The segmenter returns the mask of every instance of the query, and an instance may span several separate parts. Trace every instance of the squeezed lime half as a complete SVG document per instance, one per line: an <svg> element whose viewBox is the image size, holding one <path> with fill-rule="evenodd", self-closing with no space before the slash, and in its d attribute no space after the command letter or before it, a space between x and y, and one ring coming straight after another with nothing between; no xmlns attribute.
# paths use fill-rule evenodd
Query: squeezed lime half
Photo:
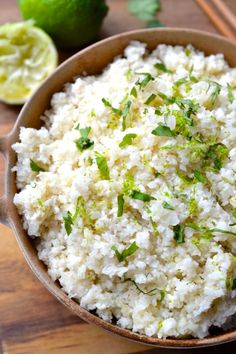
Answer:
<svg viewBox="0 0 236 354"><path fill-rule="evenodd" d="M49 76L58 64L58 56L56 48L51 38L42 30L34 26L31 20L26 22L11 23L0 26L0 100L9 104L21 104L25 103L42 82Z"/></svg>

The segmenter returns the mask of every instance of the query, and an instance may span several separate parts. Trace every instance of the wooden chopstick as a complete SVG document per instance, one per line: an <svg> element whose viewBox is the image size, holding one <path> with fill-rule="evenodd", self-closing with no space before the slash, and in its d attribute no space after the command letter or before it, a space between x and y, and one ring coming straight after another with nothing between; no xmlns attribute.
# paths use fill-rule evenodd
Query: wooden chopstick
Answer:
<svg viewBox="0 0 236 354"><path fill-rule="evenodd" d="M227 5L226 6L222 0L212 0L212 1L214 4L222 14L227 20L235 31L236 31L236 17L230 10Z"/></svg>
<svg viewBox="0 0 236 354"><path fill-rule="evenodd" d="M236 36L227 23L222 19L221 18L211 5L210 6L209 0L196 0L196 1L198 4L206 14L218 30L227 37L231 39L236 40Z"/></svg>

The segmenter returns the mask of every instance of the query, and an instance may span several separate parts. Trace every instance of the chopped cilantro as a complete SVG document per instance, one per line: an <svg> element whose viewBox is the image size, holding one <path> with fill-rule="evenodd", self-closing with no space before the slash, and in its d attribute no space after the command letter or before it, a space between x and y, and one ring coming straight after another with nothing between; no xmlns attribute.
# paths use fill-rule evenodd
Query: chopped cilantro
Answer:
<svg viewBox="0 0 236 354"><path fill-rule="evenodd" d="M81 137L79 139L75 140L75 143L78 150L82 152L84 150L89 148L94 145L94 143L88 136L91 130L91 127L82 128L80 129L78 124L78 126L75 129L79 130L81 135Z"/></svg>
<svg viewBox="0 0 236 354"><path fill-rule="evenodd" d="M231 88L230 84L227 83L228 97L229 102L232 104L234 100L234 94L233 96L232 86Z"/></svg>
<svg viewBox="0 0 236 354"><path fill-rule="evenodd" d="M174 86L178 87L187 82L187 78L186 77L182 77L184 78L181 78L174 83Z"/></svg>
<svg viewBox="0 0 236 354"><path fill-rule="evenodd" d="M151 94L144 103L144 104L148 105L155 99L157 95L155 94Z"/></svg>
<svg viewBox="0 0 236 354"><path fill-rule="evenodd" d="M37 200L38 204L44 213L46 210L46 208L41 198L38 198Z"/></svg>
<svg viewBox="0 0 236 354"><path fill-rule="evenodd" d="M236 218L236 209L235 207L232 211L232 216Z"/></svg>
<svg viewBox="0 0 236 354"><path fill-rule="evenodd" d="M185 243L184 238L183 226L180 224L173 226L174 238L174 240L179 244Z"/></svg>
<svg viewBox="0 0 236 354"><path fill-rule="evenodd" d="M191 55L192 51L190 48L186 48L185 51L185 55L188 57Z"/></svg>
<svg viewBox="0 0 236 354"><path fill-rule="evenodd" d="M222 86L217 82L215 81L211 81L210 79L208 88L207 93L209 90L211 86L212 88L212 92L210 98L213 105L214 105L221 91Z"/></svg>
<svg viewBox="0 0 236 354"><path fill-rule="evenodd" d="M137 74L146 76L143 78L144 79L140 81L140 79L137 80L136 85L137 85L142 89L144 89L147 85L149 82L154 80L154 77L149 73L137 73Z"/></svg>
<svg viewBox="0 0 236 354"><path fill-rule="evenodd" d="M144 0L146 1L140 0L128 0L128 8L129 12L136 16L138 18L142 20L152 20L153 18L160 9L160 0Z"/></svg>
<svg viewBox="0 0 236 354"><path fill-rule="evenodd" d="M160 290L160 301L161 303L164 299L166 294L166 291L164 290Z"/></svg>
<svg viewBox="0 0 236 354"><path fill-rule="evenodd" d="M152 28L161 27L165 27L165 26L160 20L156 19L151 19L153 20L148 21L145 26L145 28Z"/></svg>
<svg viewBox="0 0 236 354"><path fill-rule="evenodd" d="M119 262L121 262L125 260L128 257L135 253L139 248L136 243L135 240L129 247L125 249L120 253L118 250L116 245L114 245L110 248L114 251L117 258Z"/></svg>
<svg viewBox="0 0 236 354"><path fill-rule="evenodd" d="M172 74L174 72L166 68L166 66L162 63L156 63L154 66L154 67L163 72Z"/></svg>
<svg viewBox="0 0 236 354"><path fill-rule="evenodd" d="M118 195L117 200L118 206L117 217L121 217L123 215L124 205L124 195L122 194L120 195Z"/></svg>
<svg viewBox="0 0 236 354"><path fill-rule="evenodd" d="M157 199L148 194L140 192L136 190L133 190L131 196L131 198L145 202L148 202L152 200L153 200Z"/></svg>
<svg viewBox="0 0 236 354"><path fill-rule="evenodd" d="M129 281L133 283L138 291L143 294L151 296L155 295L158 290L157 288L154 288L149 291L146 291L148 292L142 290L133 279L129 278L127 278L123 281L127 282L125 281Z"/></svg>
<svg viewBox="0 0 236 354"><path fill-rule="evenodd" d="M229 149L222 143L215 143L217 144L210 145L210 146L206 154L206 158L210 159L213 163L214 167L217 171L219 171L223 165L224 160L228 157L229 151Z"/></svg>
<svg viewBox="0 0 236 354"><path fill-rule="evenodd" d="M212 234L216 233L220 233L232 235L236 235L236 233L226 230L215 228L210 229L210 228L198 226L197 224L193 223L188 223L184 226L191 228L200 233L204 235L208 235L209 237L213 237L214 235Z"/></svg>
<svg viewBox="0 0 236 354"><path fill-rule="evenodd" d="M74 223L72 215L70 211L67 211L66 215L63 216L64 222L65 227L67 235L69 236L71 234L72 230L72 226Z"/></svg>
<svg viewBox="0 0 236 354"><path fill-rule="evenodd" d="M137 98L137 91L135 87L135 86L131 89L130 94L130 95L135 96L133 97Z"/></svg>
<svg viewBox="0 0 236 354"><path fill-rule="evenodd" d="M236 288L236 278L234 278L232 284L232 290L235 290Z"/></svg>
<svg viewBox="0 0 236 354"><path fill-rule="evenodd" d="M169 97L163 93L161 92L159 92L158 95L165 103L170 104L175 103L176 98L174 97Z"/></svg>
<svg viewBox="0 0 236 354"><path fill-rule="evenodd" d="M101 154L97 152L95 153L97 166L100 172L101 177L104 179L109 180L110 178L110 174L109 169L108 167L106 158Z"/></svg>
<svg viewBox="0 0 236 354"><path fill-rule="evenodd" d="M162 207L166 209L173 210L174 210L173 206L167 202L165 200L162 204Z"/></svg>
<svg viewBox="0 0 236 354"><path fill-rule="evenodd" d="M169 126L164 125L161 123L159 123L159 124L152 132L153 135L160 136L174 137L175 136L175 132L168 127Z"/></svg>
<svg viewBox="0 0 236 354"><path fill-rule="evenodd" d="M194 173L194 178L199 182L205 183L204 182L206 181L206 177L198 170L195 170Z"/></svg>
<svg viewBox="0 0 236 354"><path fill-rule="evenodd" d="M137 136L137 134L132 134L133 133L129 134L126 134L123 138L120 144L119 145L120 148L123 148L127 146L127 145L131 145L133 141L133 138L134 140Z"/></svg>
<svg viewBox="0 0 236 354"><path fill-rule="evenodd" d="M123 110L122 111L122 130L124 131L126 128L126 118L129 113L132 102L130 100L128 101L127 102Z"/></svg>
<svg viewBox="0 0 236 354"><path fill-rule="evenodd" d="M46 172L46 171L43 167L39 166L36 162L31 159L30 160L30 167L32 171L37 172Z"/></svg>
<svg viewBox="0 0 236 354"><path fill-rule="evenodd" d="M86 211L83 198L80 195L77 199L76 209L74 215L69 211L63 216L64 221L64 225L66 230L67 235L69 236L72 231L72 226L76 220L78 216L83 217L86 213Z"/></svg>
<svg viewBox="0 0 236 354"><path fill-rule="evenodd" d="M102 97L102 101L105 106L111 108L112 112L120 116L122 115L122 111L119 109L113 107L112 105L107 99L103 98Z"/></svg>

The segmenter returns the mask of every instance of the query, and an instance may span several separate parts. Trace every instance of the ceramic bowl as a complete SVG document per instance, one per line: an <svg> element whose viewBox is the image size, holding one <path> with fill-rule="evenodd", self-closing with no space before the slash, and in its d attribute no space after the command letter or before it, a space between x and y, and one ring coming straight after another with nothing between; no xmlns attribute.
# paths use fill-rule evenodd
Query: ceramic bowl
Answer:
<svg viewBox="0 0 236 354"><path fill-rule="evenodd" d="M162 29L138 30L117 35L99 42L77 53L57 68L53 74L46 80L23 108L19 116L12 132L7 136L0 139L0 152L4 155L6 168L5 177L5 192L0 201L0 221L13 229L20 248L31 269L42 283L51 293L74 313L84 320L90 323L96 324L104 329L128 339L154 346L160 347L179 348L209 346L228 342L236 339L236 329L227 332L216 333L203 339L188 338L184 339L169 338L167 339L160 339L139 334L119 327L114 323L110 323L106 322L94 314L84 309L76 302L68 297L62 290L58 284L52 281L48 274L45 266L38 258L34 243L30 237L28 237L22 226L22 221L12 201L16 191L15 176L10 169L15 165L16 159L16 154L11 148L12 144L18 141L19 137L19 130L21 126L39 128L41 124L40 116L49 106L52 95L56 92L62 90L64 84L72 81L75 76L85 72L90 75L99 73L118 55L120 55L131 40L138 40L147 43L149 50L154 49L158 44L163 43L173 45L181 45L185 46L190 43L199 50L203 51L207 54L223 53L225 58L232 67L236 67L236 43L220 36L193 30L185 29L173 29L167 28Z"/></svg>

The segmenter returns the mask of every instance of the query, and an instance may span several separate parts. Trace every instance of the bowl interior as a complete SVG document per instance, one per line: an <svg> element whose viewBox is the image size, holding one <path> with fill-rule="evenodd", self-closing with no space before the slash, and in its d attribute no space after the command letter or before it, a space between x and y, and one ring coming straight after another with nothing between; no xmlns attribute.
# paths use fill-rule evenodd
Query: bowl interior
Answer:
<svg viewBox="0 0 236 354"><path fill-rule="evenodd" d="M148 30L139 30L118 35L97 43L83 50L72 57L60 66L43 84L24 107L21 112L14 128L7 141L8 156L7 187L8 212L12 228L13 228L19 245L25 257L31 268L38 278L48 289L56 297L76 314L88 322L97 324L107 330L127 338L151 345L170 347L195 347L219 344L236 339L236 330L202 339L161 339L149 337L142 335L120 328L114 324L107 323L95 315L81 308L78 303L68 298L58 285L49 278L46 268L38 259L34 244L23 229L21 221L16 209L12 202L13 197L16 191L15 181L15 177L11 170L15 163L16 159L15 153L10 147L14 142L18 141L20 126L39 128L41 125L40 117L45 110L49 107L52 94L63 89L64 84L68 82L72 82L75 76L87 73L88 75L100 73L117 55L121 55L125 47L133 40L137 40L145 42L150 50L154 49L158 44L163 43L173 45L181 45L185 46L190 43L198 49L203 51L207 54L223 53L225 58L232 67L236 66L236 44L219 36L213 35L198 31L181 29L152 29Z"/></svg>

